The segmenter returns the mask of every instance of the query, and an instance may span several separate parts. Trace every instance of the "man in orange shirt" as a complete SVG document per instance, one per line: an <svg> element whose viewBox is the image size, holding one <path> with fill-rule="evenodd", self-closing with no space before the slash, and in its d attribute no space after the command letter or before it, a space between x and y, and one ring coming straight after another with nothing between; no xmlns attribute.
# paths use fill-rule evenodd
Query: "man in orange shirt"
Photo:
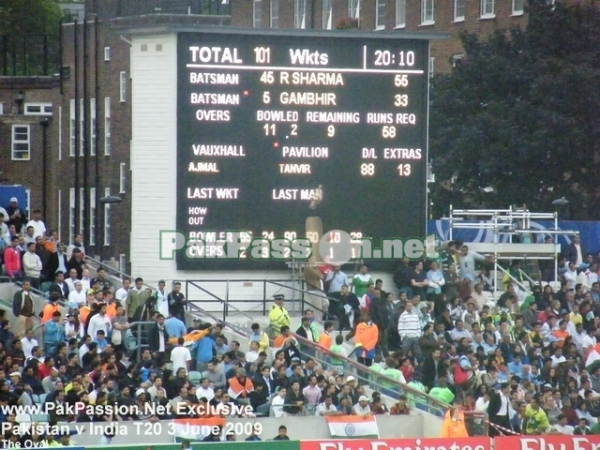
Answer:
<svg viewBox="0 0 600 450"><path fill-rule="evenodd" d="M357 359L359 363L369 367L371 366L374 358L379 335L378 327L372 322L369 313L363 312L360 318L360 322L356 328L355 340Z"/></svg>
<svg viewBox="0 0 600 450"><path fill-rule="evenodd" d="M60 298L60 294L57 292L50 293L49 302L43 309L41 323L43 324L52 320L53 314L56 312L60 312L60 308L58 302Z"/></svg>
<svg viewBox="0 0 600 450"><path fill-rule="evenodd" d="M557 339L556 346L559 348L563 348L566 338L570 335L568 331L567 332L568 322L565 320L561 320L559 324L559 329L552 332L552 336L553 336Z"/></svg>
<svg viewBox="0 0 600 450"><path fill-rule="evenodd" d="M324 331L320 334L318 342L318 345L328 350L331 346L332 344L332 340L330 335L334 328L332 322L328 321L327 320L324 324Z"/></svg>
<svg viewBox="0 0 600 450"><path fill-rule="evenodd" d="M280 332L281 334L277 336L274 340L274 348L277 349L282 348L286 340L292 336L290 332L290 327L286 325L285 325L281 327Z"/></svg>

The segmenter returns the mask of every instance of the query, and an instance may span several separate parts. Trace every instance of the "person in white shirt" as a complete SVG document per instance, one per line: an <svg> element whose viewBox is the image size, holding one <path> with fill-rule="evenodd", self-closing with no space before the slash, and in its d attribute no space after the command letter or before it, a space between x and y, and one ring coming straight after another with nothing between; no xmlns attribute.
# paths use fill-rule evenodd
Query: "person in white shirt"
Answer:
<svg viewBox="0 0 600 450"><path fill-rule="evenodd" d="M365 416L371 415L371 410L369 406L369 400L367 396L363 395L358 398L358 403L353 406L353 412L358 416L367 417Z"/></svg>
<svg viewBox="0 0 600 450"><path fill-rule="evenodd" d="M77 309L82 306L84 306L87 302L87 298L86 293L83 289L82 281L77 280L74 285L74 290L69 293L68 299L69 307L72 309Z"/></svg>
<svg viewBox="0 0 600 450"><path fill-rule="evenodd" d="M190 363L192 359L190 351L187 347L184 346L184 338L179 336L178 341L178 345L172 350L171 355L172 367L173 373L177 373L177 371L181 368L185 369L188 374Z"/></svg>
<svg viewBox="0 0 600 450"><path fill-rule="evenodd" d="M32 242L27 245L27 252L23 255L22 259L24 274L29 278L32 283L32 286L35 287L39 286L40 278L40 274L42 270L42 262L39 256L35 252L35 242Z"/></svg>
<svg viewBox="0 0 600 450"><path fill-rule="evenodd" d="M103 303L100 307L100 312L89 320L87 334L91 336L96 336L98 331L100 330L104 331L106 337L111 334L110 333L112 326L110 319L106 315L107 305Z"/></svg>
<svg viewBox="0 0 600 450"><path fill-rule="evenodd" d="M125 301L129 292L131 281L129 278L125 278L122 282L122 287L118 289L115 293L115 299L120 302L124 307L125 305Z"/></svg>
<svg viewBox="0 0 600 450"><path fill-rule="evenodd" d="M45 236L47 230L45 225L41 218L41 210L37 209L33 211L33 219L29 221L26 225L26 229L31 225L34 229L34 237L41 236Z"/></svg>
<svg viewBox="0 0 600 450"><path fill-rule="evenodd" d="M77 271L74 269L70 269L69 272L69 278L64 279L68 287L70 292L74 290L75 288L75 283L79 281L77 277Z"/></svg>
<svg viewBox="0 0 600 450"><path fill-rule="evenodd" d="M21 338L22 349L24 353L25 358L32 358L32 349L38 345L37 340L33 337L34 335L33 330L29 329L25 331L25 337Z"/></svg>
<svg viewBox="0 0 600 450"><path fill-rule="evenodd" d="M565 414L559 414L557 417L558 423L552 426L552 430L560 434L567 435L574 435L574 427L569 425L568 424L568 420Z"/></svg>
<svg viewBox="0 0 600 450"><path fill-rule="evenodd" d="M564 279L567 283L569 289L575 289L575 288L577 281L577 271L575 263L571 262L567 262L565 265L565 269L566 269L563 275Z"/></svg>
<svg viewBox="0 0 600 450"><path fill-rule="evenodd" d="M273 416L279 418L283 416L283 406L285 403L285 399L287 392L286 388L282 387L273 398L271 402L271 409Z"/></svg>
<svg viewBox="0 0 600 450"><path fill-rule="evenodd" d="M166 292L165 289L166 284L164 280L160 280L158 283L158 289L156 292L156 310L165 317L169 317L169 304L168 297L169 293Z"/></svg>
<svg viewBox="0 0 600 450"><path fill-rule="evenodd" d="M200 385L197 389L196 391L196 395L198 399L205 398L209 402L214 398L215 394L213 388L211 388L209 384L209 380L207 378L203 378L201 381Z"/></svg>
<svg viewBox="0 0 600 450"><path fill-rule="evenodd" d="M251 363L257 360L259 355L259 343L255 341L251 341L250 343L250 347L249 351L245 353L246 362Z"/></svg>
<svg viewBox="0 0 600 450"><path fill-rule="evenodd" d="M83 238L82 234L76 234L74 238L74 242L70 245L67 247L66 254L68 259L70 259L72 255L74 249L77 248L83 253L82 258L84 254L85 256L85 248L83 242Z"/></svg>
<svg viewBox="0 0 600 450"><path fill-rule="evenodd" d="M466 338L471 339L471 335L469 331L464 328L464 322L461 320L457 320L455 323L455 328L449 332L450 336L454 342L459 342L461 338Z"/></svg>
<svg viewBox="0 0 600 450"><path fill-rule="evenodd" d="M473 251L470 251L467 245L463 245L460 249L460 253L457 253L458 259L458 263L460 274L462 279L466 279L467 275L471 275L472 279L474 280L476 276L476 270L475 266L477 261L484 261L485 257Z"/></svg>
<svg viewBox="0 0 600 450"><path fill-rule="evenodd" d="M163 391L166 398L166 392L164 388L162 386L162 381L163 381L161 377L156 377L152 386L146 391L148 395L149 395L151 400L155 400L154 399L159 391Z"/></svg>
<svg viewBox="0 0 600 450"><path fill-rule="evenodd" d="M90 289L91 285L91 281L89 269L85 268L87 269L83 269L82 273L82 277L80 281L82 282L83 289L87 292Z"/></svg>
<svg viewBox="0 0 600 450"><path fill-rule="evenodd" d="M323 416L340 415L343 413L339 411L333 404L331 396L326 396L323 402L318 405L315 411L315 416Z"/></svg>

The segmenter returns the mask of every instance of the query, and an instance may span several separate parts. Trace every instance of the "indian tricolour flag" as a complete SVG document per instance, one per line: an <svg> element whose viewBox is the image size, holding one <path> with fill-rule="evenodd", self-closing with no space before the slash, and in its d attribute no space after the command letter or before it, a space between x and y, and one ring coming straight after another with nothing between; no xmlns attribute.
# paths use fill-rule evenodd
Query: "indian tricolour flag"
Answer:
<svg viewBox="0 0 600 450"><path fill-rule="evenodd" d="M330 430L331 437L344 438L379 438L378 427L374 416L372 415L366 417L354 416L324 416L327 422Z"/></svg>
<svg viewBox="0 0 600 450"><path fill-rule="evenodd" d="M217 417L218 418L181 419L176 419L172 420L172 431L174 436L175 442L182 442L183 440L196 441L200 441L210 434L215 427L225 427L226 419Z"/></svg>
<svg viewBox="0 0 600 450"><path fill-rule="evenodd" d="M600 343L599 343L589 349L588 355L586 359L586 369L590 374L594 371L596 367L600 366Z"/></svg>

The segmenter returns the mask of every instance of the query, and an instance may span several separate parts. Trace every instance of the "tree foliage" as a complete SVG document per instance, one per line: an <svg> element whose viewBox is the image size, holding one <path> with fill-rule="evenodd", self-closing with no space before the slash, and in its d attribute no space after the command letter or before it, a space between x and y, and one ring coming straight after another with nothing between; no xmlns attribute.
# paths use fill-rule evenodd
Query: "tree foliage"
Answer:
<svg viewBox="0 0 600 450"><path fill-rule="evenodd" d="M58 4L58 0L2 0L0 3L0 35L58 35L59 25L62 14Z"/></svg>
<svg viewBox="0 0 600 450"><path fill-rule="evenodd" d="M526 204L530 210L553 211L552 200L565 196L570 202L571 216L578 219L600 219L600 10L596 3L550 4L544 0L531 0L528 7L529 21L525 30L516 28L506 32L498 32L484 41L473 34L465 34L461 37L466 56L451 74L434 77L431 91L431 113L430 146L434 172L438 180L454 180L433 186L432 193L436 216L447 213L450 202L456 208L505 208L513 204Z"/></svg>

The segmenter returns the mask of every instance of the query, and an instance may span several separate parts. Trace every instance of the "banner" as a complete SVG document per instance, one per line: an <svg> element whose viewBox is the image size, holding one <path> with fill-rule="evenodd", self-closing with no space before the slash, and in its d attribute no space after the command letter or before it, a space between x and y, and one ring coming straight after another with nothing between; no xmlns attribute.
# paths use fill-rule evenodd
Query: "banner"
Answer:
<svg viewBox="0 0 600 450"><path fill-rule="evenodd" d="M364 438L368 437L375 438L379 437L378 427L374 416L371 415L366 417L356 416L325 416L332 437L357 438Z"/></svg>
<svg viewBox="0 0 600 450"><path fill-rule="evenodd" d="M172 431L176 443L184 440L195 441L200 441L215 431L220 427L222 428L227 421L223 418L201 418L197 419L173 419Z"/></svg>
<svg viewBox="0 0 600 450"><path fill-rule="evenodd" d="M476 438L464 438L454 439L444 438L436 439L432 438L414 439L372 439L330 440L300 441L300 450L491 450L491 440L487 437L478 437ZM552 449L536 449L534 450L553 450ZM505 447L495 447L501 449Z"/></svg>
<svg viewBox="0 0 600 450"><path fill-rule="evenodd" d="M600 444L600 435L545 435L541 436L521 436L499 437L494 438L494 445L496 449L525 450L595 450Z"/></svg>

